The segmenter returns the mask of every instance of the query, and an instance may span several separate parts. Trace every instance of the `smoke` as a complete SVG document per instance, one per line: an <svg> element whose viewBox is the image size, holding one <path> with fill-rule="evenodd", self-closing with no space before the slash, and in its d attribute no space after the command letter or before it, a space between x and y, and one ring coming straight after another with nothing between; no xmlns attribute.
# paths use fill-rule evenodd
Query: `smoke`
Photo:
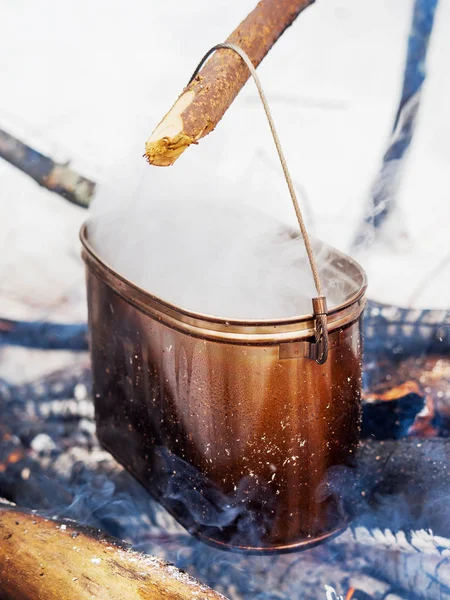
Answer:
<svg viewBox="0 0 450 600"><path fill-rule="evenodd" d="M143 160L129 159L120 165L121 174L100 190L93 207L93 216L89 228L89 238L102 259L121 275L156 296L191 311L227 318L247 318L262 319L290 317L312 313L311 299L317 294L301 235L280 221L249 205L247 201L252 192L245 180L239 176L232 180L220 174L220 164L212 163L210 158L196 148L194 157L186 155L171 168L162 169L148 166ZM344 285L339 285L340 273L324 276L329 250L324 244L314 240L314 248L329 306L336 305L345 300ZM282 199L271 189L267 194L274 194L273 203L291 202L286 188ZM267 205L269 199L263 198L262 203Z"/></svg>

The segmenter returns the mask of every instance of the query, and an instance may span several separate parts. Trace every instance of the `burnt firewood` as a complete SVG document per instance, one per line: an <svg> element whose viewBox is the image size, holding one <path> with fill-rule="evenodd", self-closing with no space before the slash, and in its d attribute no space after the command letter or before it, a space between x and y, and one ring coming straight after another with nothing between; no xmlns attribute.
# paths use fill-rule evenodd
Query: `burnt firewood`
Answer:
<svg viewBox="0 0 450 600"><path fill-rule="evenodd" d="M371 195L365 212L364 221L360 226L353 242L353 250L363 247L368 248L380 234L380 230L395 207L397 203L396 195L398 191L406 153L411 143L417 122L417 116L420 112L421 90L426 77L426 67L430 36L432 35L435 12L438 0L415 0L409 38L401 97L393 125L392 133L383 160L382 166L372 186Z"/></svg>
<svg viewBox="0 0 450 600"><path fill-rule="evenodd" d="M424 309L419 310L383 304L373 301L369 301L364 314L364 336L365 364L379 363L381 358L387 357L395 362L403 358L433 355L440 356L448 356L450 352L450 310Z"/></svg>
<svg viewBox="0 0 450 600"><path fill-rule="evenodd" d="M418 552L414 553L395 552L375 553L371 552L371 560L374 571L398 590L406 589L417 598L425 600L450 600L450 559L448 555L437 559L432 556Z"/></svg>
<svg viewBox="0 0 450 600"><path fill-rule="evenodd" d="M394 573L382 573L382 557L392 552L396 562L415 564L415 554L431 555L422 565L432 576L440 563L447 565L450 541L444 537L446 515L434 513L435 509L446 506L445 499L449 494L447 479L444 475L450 455L450 441L444 439L432 440L402 440L385 442L367 441L361 446L355 469L348 469L341 473L331 473L335 491L340 492L353 517L350 528L328 545L298 556L273 558L266 563L270 569L271 589L280 591L280 598L293 597L294 583L298 578L296 566L301 567L302 577L300 587L303 598L322 598L323 583L331 584L345 596L345 583L350 575L357 582L359 573L369 571L373 577L373 565L377 565L380 581L389 580L395 590ZM13 437L4 460L0 461L0 491L7 488L9 498L18 500L25 506L45 509L47 515L63 515L93 525L149 551L175 561L181 550L189 563L181 563L206 581L215 582L225 591L237 587L244 598L252 598L251 586L238 578L239 573L255 568L251 558L226 558L216 550L210 566L206 557L212 552L186 533L109 454L96 447L90 450L74 447L61 450L26 448ZM447 598L436 593L422 596L405 578L401 587L409 592L404 598ZM442 587L439 577L434 583L429 581L435 591ZM228 565L219 573L214 570L213 564ZM435 527L433 532L419 529L426 525Z"/></svg>
<svg viewBox="0 0 450 600"><path fill-rule="evenodd" d="M388 529L394 532L412 532L420 530L432 530L435 535L450 539L450 520L447 516L447 506L450 495L450 479L448 473L450 462L450 440L444 438L428 439L403 438L399 440L376 441L366 440L360 446L354 468L338 467L329 470L327 482L320 494L335 494L341 498L345 509L352 517L354 529L362 526L369 530ZM57 509L63 515L71 507L83 485L93 481L95 476L106 477L116 494L134 495L152 502L134 479L122 470L108 453L101 450L96 439L85 446L67 443L56 448L37 447L36 441L29 447L14 435L7 442L4 435L0 456L0 494L29 508ZM77 514L77 518L102 526L102 511L87 511L87 515ZM94 498L95 490L90 492Z"/></svg>
<svg viewBox="0 0 450 600"><path fill-rule="evenodd" d="M94 194L95 188L95 183L87 178L76 173L69 165L56 163L50 158L28 146L8 133L0 129L0 157L6 160L29 176L40 185L53 192L58 194L76 205L87 208Z"/></svg>
<svg viewBox="0 0 450 600"><path fill-rule="evenodd" d="M46 374L35 380L19 384L8 384L5 380L0 380L0 396L5 411L9 412L12 406L22 407L34 405L33 411L40 413L40 404L44 405L53 401L74 398L83 401L87 399L92 402L89 393L91 386L91 373L87 357L83 357L80 361L74 358L73 364L62 369ZM25 412L24 417L29 418Z"/></svg>
<svg viewBox="0 0 450 600"><path fill-rule="evenodd" d="M366 388L363 394L363 437L374 437L378 439L387 439L412 435L420 437L435 437L441 435L448 435L450 420L450 357L443 355L427 355L416 357L401 357L394 361L385 359L373 364L366 364L365 379Z"/></svg>
<svg viewBox="0 0 450 600"><path fill-rule="evenodd" d="M349 580L351 586L371 592L370 598L391 598L385 594L396 592L401 599L416 600L450 600L450 542L434 536L429 532L420 531L409 537L400 534L394 535L392 531L370 530L362 528L354 536L354 530L349 530L334 541L332 545L342 547L347 560L356 562L363 560L366 565L370 565L370 581L360 574L353 574ZM380 591L378 583L383 581L385 590L379 596L375 593Z"/></svg>
<svg viewBox="0 0 450 600"><path fill-rule="evenodd" d="M155 557L141 554L132 551L117 540L104 536L101 532L78 526L71 522L58 522L40 517L36 514L25 512L6 504L0 506L0 572L2 600L34 600L38 598L53 600L122 599L160 600L164 598L176 600L190 600L194 597L199 600L225 600L224 596L208 588L173 566Z"/></svg>
<svg viewBox="0 0 450 600"><path fill-rule="evenodd" d="M373 370L380 371L378 367L386 359L394 363L406 358L428 356L432 354L436 356L448 356L450 352L450 310L417 310L385 305L369 300L364 313L365 369L370 371L370 377ZM4 344L43 349L82 351L88 349L88 338L87 323L20 322L0 318L0 345Z"/></svg>
<svg viewBox="0 0 450 600"><path fill-rule="evenodd" d="M5 344L30 348L36 348L48 350L70 350L75 352L82 351L87 351L88 347L87 334L87 327L85 323L54 323L43 321L17 321L8 319L0 318L0 345Z"/></svg>
<svg viewBox="0 0 450 600"><path fill-rule="evenodd" d="M437 535L450 540L450 520L448 516L448 500L450 496L450 440L443 438L426 439L404 438L400 440L372 441L368 440L361 444L358 454L354 476L344 472L335 474L335 485L341 484L341 491L348 509L355 519L354 526L363 525L369 529L388 529L395 532L402 531L407 533L416 530L428 530Z"/></svg>

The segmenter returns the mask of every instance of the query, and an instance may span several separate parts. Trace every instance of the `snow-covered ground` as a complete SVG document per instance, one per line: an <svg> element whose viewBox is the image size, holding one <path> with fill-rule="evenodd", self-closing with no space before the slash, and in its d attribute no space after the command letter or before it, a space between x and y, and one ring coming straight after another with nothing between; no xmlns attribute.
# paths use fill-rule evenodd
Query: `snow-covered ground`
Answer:
<svg viewBox="0 0 450 600"><path fill-rule="evenodd" d="M59 161L69 160L78 171L114 188L114 196L132 204L136 166L148 169L141 157L145 140L181 90L201 56L212 45L223 40L254 5L255 0L174 0L167 2L136 0L59 1L55 0L5 0L0 3L0 126ZM400 93L413 0L317 0L281 38L259 69L294 179L301 189L305 213L313 234L348 252L388 140ZM421 306L450 306L450 260L433 279L429 275L449 252L450 210L450 80L447 73L450 57L450 0L440 0L429 54L428 71L416 134L405 164L399 195L399 217L391 224L397 244L390 239L362 258L370 280L369 296L382 301ZM58 320L85 319L83 268L79 255L78 230L87 213L39 187L8 164L0 161L0 314L7 317ZM239 183L242 202L257 205L292 223L296 222L254 84L248 83L215 132L182 157L212 185L219 174ZM158 195L149 185L149 198Z"/></svg>

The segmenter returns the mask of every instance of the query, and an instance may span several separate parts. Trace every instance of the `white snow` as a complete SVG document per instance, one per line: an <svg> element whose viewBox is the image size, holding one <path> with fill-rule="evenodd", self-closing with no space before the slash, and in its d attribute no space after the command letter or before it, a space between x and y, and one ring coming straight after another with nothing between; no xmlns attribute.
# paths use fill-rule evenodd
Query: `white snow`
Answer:
<svg viewBox="0 0 450 600"><path fill-rule="evenodd" d="M60 161L71 159L74 168L96 180L113 186L132 202L139 179L126 178L141 164L144 141L180 92L204 51L225 37L255 4L255 0L173 0L167 3L139 0L59 2L55 0L1 2L2 35L0 39L0 126ZM303 191L303 206L312 233L347 252L389 137L401 87L413 0L317 0L285 34L259 68L294 180ZM412 299L417 306L450 306L449 263L426 286L421 284L448 253L450 168L450 81L448 75L450 0L440 0L432 42L418 128L405 168L399 193L400 215L389 227L406 232L404 244L393 244L389 239L363 260L370 282L369 295L377 300L407 304ZM0 160L0 315L16 318L85 319L83 268L79 255L78 230L87 213L44 190L6 163ZM215 132L182 157L203 177L203 158L207 157L207 176L212 184L217 176L230 178L241 186L242 197L235 200L258 206L293 225L295 219L255 87L249 82Z"/></svg>

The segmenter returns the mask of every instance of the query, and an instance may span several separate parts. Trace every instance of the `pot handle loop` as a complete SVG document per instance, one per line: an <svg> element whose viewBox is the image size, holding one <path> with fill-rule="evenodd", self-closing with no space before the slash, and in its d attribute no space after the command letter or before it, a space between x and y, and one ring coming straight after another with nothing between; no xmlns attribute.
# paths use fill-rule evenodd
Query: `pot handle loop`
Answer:
<svg viewBox="0 0 450 600"><path fill-rule="evenodd" d="M328 347L327 308L326 298L322 294L322 287L312 248L292 181L275 127L268 103L255 68L250 59L243 49L235 44L225 42L213 46L202 58L189 81L188 85L195 79L200 69L209 56L215 51L221 49L228 49L237 53L247 66L254 80L260 96L276 147L295 211L312 272L318 297L312 299L315 329L316 355L315 359L318 364L324 364L328 356Z"/></svg>

